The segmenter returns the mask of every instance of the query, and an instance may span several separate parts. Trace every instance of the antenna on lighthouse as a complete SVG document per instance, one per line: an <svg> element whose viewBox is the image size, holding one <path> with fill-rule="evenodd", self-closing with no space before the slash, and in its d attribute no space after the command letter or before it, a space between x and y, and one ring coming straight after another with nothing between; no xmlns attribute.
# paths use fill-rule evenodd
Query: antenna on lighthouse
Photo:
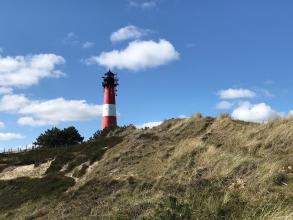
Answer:
<svg viewBox="0 0 293 220"><path fill-rule="evenodd" d="M109 127L117 126L116 109L116 105L115 98L117 91L117 87L119 84L118 82L119 80L116 73L115 75L110 69L102 78L103 80L102 85L104 89L104 97L103 112L102 125L102 129L106 129L104 128Z"/></svg>

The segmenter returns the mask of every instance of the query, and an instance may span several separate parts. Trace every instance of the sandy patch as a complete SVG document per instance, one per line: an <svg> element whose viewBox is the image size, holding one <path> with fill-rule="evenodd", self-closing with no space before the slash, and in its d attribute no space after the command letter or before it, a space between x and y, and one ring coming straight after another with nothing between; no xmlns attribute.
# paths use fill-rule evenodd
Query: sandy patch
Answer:
<svg viewBox="0 0 293 220"><path fill-rule="evenodd" d="M34 164L21 166L12 166L5 169L0 173L0 180L8 180L15 179L21 177L40 178L42 177L48 168L49 168L52 161L48 161L47 163L40 164L39 166L35 167Z"/></svg>

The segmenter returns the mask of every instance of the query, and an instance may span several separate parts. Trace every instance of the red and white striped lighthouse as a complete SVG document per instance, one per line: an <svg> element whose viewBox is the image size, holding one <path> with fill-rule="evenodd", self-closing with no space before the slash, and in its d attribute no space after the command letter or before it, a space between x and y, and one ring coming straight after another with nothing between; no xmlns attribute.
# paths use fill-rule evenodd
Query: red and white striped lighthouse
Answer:
<svg viewBox="0 0 293 220"><path fill-rule="evenodd" d="M104 74L103 79L102 85L104 89L104 97L103 112L102 125L102 129L106 129L104 128L109 127L117 126L116 109L115 97L116 95L116 88L118 85L118 80L117 75L113 73L109 70L108 72Z"/></svg>

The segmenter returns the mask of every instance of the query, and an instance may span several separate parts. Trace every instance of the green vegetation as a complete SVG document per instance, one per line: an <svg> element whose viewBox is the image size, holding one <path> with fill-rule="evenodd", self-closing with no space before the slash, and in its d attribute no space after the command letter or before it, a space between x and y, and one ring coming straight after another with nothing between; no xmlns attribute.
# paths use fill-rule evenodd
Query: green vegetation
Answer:
<svg viewBox="0 0 293 220"><path fill-rule="evenodd" d="M177 198L172 196L171 196L161 202L158 206L157 206L151 219L158 220L164 220L168 219L173 220L190 220L191 218L191 210L188 204L183 204L179 203Z"/></svg>
<svg viewBox="0 0 293 220"><path fill-rule="evenodd" d="M55 127L51 128L53 129L49 129L40 135L37 139L35 143L35 145L37 145L43 147L49 147L49 148L65 146L80 144L83 140L84 139L79 133L75 127L71 127L65 128L61 130Z"/></svg>
<svg viewBox="0 0 293 220"><path fill-rule="evenodd" d="M96 132L90 140L79 144L54 148L43 147L34 151L0 156L0 219L138 219L164 219L168 220L187 219L204 219L213 220L224 219L267 220L282 219L289 220L293 218L293 119L277 119L266 124L256 124L232 120L228 115L222 115L217 118L205 117L198 114L188 119L171 119L152 129L137 129L132 126L112 128ZM33 169L31 176L22 176L14 170L21 169ZM44 170L42 174L34 175L33 170ZM48 168L44 169L44 164L48 164ZM35 168L28 168L31 164Z"/></svg>

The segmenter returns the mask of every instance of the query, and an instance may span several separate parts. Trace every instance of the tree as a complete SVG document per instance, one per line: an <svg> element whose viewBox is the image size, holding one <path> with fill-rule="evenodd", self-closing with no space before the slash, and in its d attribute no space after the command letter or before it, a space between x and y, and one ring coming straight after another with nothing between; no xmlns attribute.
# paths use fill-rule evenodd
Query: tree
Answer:
<svg viewBox="0 0 293 220"><path fill-rule="evenodd" d="M81 136L76 128L72 126L72 127L65 128L61 130L55 127L52 128L47 130L39 136L34 144L38 145L42 147L58 147L67 145L71 145L78 144L82 142L84 138Z"/></svg>
<svg viewBox="0 0 293 220"><path fill-rule="evenodd" d="M84 137L81 136L78 131L75 127L71 126L72 127L64 128L62 132L63 132L64 138L65 140L65 144L68 145L78 144L82 142L84 138Z"/></svg>

